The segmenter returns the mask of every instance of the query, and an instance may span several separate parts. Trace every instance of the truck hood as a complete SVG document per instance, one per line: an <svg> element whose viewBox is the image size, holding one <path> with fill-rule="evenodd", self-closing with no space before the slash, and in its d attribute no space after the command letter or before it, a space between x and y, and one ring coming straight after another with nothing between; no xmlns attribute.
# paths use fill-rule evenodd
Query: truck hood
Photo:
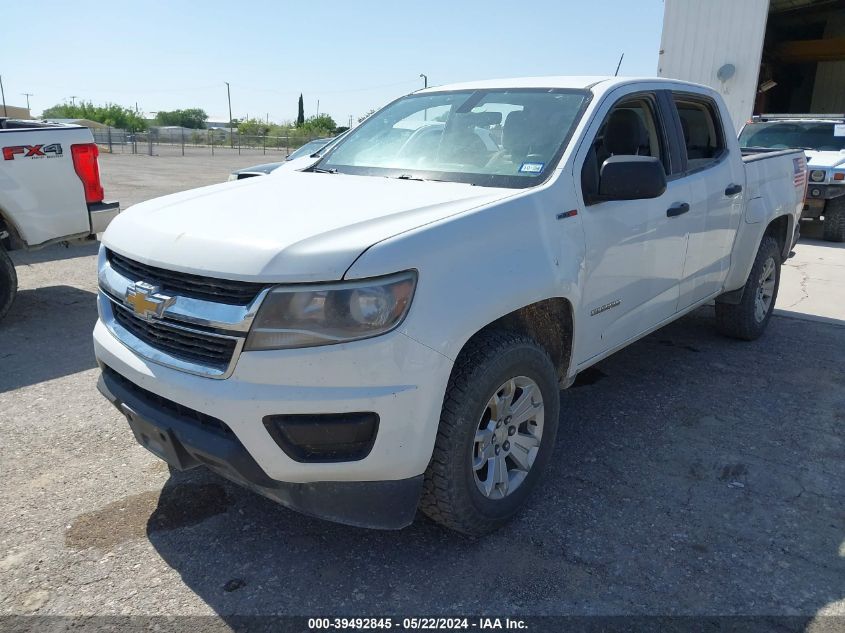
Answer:
<svg viewBox="0 0 845 633"><path fill-rule="evenodd" d="M371 245L395 235L444 218L516 194L518 190L480 187L457 183L429 182L286 170L272 177L253 178L186 191L140 203L124 211L111 224L101 240L106 247L142 263L168 269L229 279L274 282L302 282L340 279L357 257Z"/></svg>
<svg viewBox="0 0 845 633"><path fill-rule="evenodd" d="M808 169L814 169L837 167L845 165L845 151L824 151L804 150L808 160Z"/></svg>

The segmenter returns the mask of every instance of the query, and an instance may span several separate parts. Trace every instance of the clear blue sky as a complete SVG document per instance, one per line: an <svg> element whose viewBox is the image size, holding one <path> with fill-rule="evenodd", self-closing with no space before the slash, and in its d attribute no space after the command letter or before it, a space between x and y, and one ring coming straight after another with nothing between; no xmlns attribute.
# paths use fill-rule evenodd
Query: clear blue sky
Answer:
<svg viewBox="0 0 845 633"><path fill-rule="evenodd" d="M75 94L78 99L118 103L148 112L200 106L211 116L227 118L226 81L231 83L233 117L269 115L271 122L294 119L298 95L303 92L307 116L319 111L332 115L339 124L422 86L419 73L427 73L431 85L477 79L532 75L577 74L612 74L621 53L625 52L621 75L652 75L656 72L663 11L663 0L485 0L440 0L383 2L287 1L187 2L152 0L144 2L13 2L4 7L0 33L3 43L0 66L8 104L25 105L24 92L34 93L31 102L34 114Z"/></svg>

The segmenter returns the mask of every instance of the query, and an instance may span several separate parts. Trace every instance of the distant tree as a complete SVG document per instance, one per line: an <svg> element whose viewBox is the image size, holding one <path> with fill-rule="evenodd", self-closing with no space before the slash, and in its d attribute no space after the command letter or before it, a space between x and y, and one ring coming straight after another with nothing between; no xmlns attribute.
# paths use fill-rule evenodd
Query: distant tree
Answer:
<svg viewBox="0 0 845 633"><path fill-rule="evenodd" d="M347 126L341 126L336 128L335 128L334 132L336 133L334 134L340 134L345 132L351 129Z"/></svg>
<svg viewBox="0 0 845 633"><path fill-rule="evenodd" d="M304 105L303 96L304 95L300 94L298 105L298 113L296 121L296 126L299 127L303 126L305 122Z"/></svg>
<svg viewBox="0 0 845 633"><path fill-rule="evenodd" d="M237 130L240 135L245 136L260 136L268 134L271 128L272 127L263 120L253 118L237 122Z"/></svg>
<svg viewBox="0 0 845 633"><path fill-rule="evenodd" d="M205 129L207 116L205 111L199 108L190 108L188 109L179 109L172 111L159 111L156 116L156 121L159 125L166 126L179 126L194 129Z"/></svg>
<svg viewBox="0 0 845 633"><path fill-rule="evenodd" d="M135 130L144 130L148 127L146 121L137 114L134 110L115 104L108 103L102 106L96 106L91 102L82 102L76 105L66 104L58 104L43 111L42 118L49 119L67 118L72 119L86 119L98 122L116 128Z"/></svg>
<svg viewBox="0 0 845 633"><path fill-rule="evenodd" d="M324 114L310 117L299 127L307 133L311 135L317 135L317 136L335 132L337 125L331 116Z"/></svg>

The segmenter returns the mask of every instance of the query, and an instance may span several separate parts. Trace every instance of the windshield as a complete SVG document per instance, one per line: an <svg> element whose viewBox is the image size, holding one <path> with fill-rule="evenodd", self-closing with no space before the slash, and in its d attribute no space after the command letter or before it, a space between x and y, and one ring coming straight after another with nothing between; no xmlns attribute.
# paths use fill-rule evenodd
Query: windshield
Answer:
<svg viewBox="0 0 845 633"><path fill-rule="evenodd" d="M360 175L457 182L496 187L528 187L543 181L555 166L588 100L588 93L581 90L545 89L513 89L440 92L405 96L370 117L334 146L315 167L320 170Z"/></svg>
<svg viewBox="0 0 845 633"><path fill-rule="evenodd" d="M845 135L838 135L834 134L843 127L840 123L837 127L834 123L818 122L781 121L783 122L757 122L747 124L743 129L739 138L741 148L760 148L783 149L800 148L821 151L837 151L845 149Z"/></svg>
<svg viewBox="0 0 845 633"><path fill-rule="evenodd" d="M293 160L305 156L309 156L317 152L334 139L332 138L326 138L322 139L313 140L303 145L288 156L286 160Z"/></svg>

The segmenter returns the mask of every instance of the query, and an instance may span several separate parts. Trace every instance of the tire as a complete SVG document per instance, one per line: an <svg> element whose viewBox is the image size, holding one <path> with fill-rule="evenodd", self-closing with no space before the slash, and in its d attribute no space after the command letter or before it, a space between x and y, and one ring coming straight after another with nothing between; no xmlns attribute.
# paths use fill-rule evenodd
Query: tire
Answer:
<svg viewBox="0 0 845 633"><path fill-rule="evenodd" d="M823 240L834 242L845 242L845 196L828 200L824 210Z"/></svg>
<svg viewBox="0 0 845 633"><path fill-rule="evenodd" d="M428 517L446 527L471 536L482 536L502 526L517 513L537 483L554 447L560 407L556 370L547 352L530 337L512 332L496 330L482 333L469 342L456 361L446 391L432 458L425 474L420 509ZM505 465L504 476L496 464ZM497 418L503 424L497 427Z"/></svg>
<svg viewBox="0 0 845 633"><path fill-rule="evenodd" d="M9 256L4 249L0 246L0 321L4 318L8 312L16 296L18 283L17 277L14 265Z"/></svg>
<svg viewBox="0 0 845 633"><path fill-rule="evenodd" d="M719 332L733 338L749 341L759 338L765 330L773 312L779 288L781 268L781 251L778 241L769 236L764 236L744 288L741 301L737 304L731 304L716 302L716 325ZM758 293L762 304L758 304Z"/></svg>

